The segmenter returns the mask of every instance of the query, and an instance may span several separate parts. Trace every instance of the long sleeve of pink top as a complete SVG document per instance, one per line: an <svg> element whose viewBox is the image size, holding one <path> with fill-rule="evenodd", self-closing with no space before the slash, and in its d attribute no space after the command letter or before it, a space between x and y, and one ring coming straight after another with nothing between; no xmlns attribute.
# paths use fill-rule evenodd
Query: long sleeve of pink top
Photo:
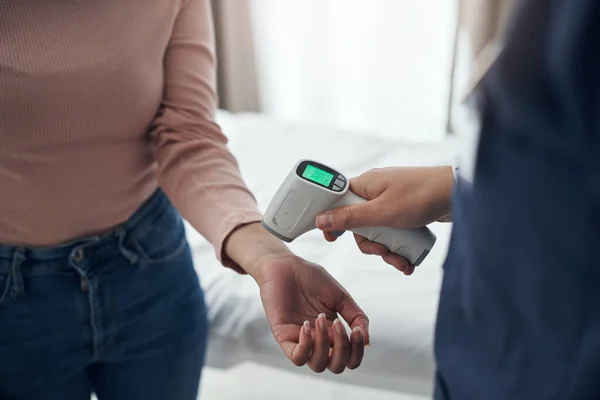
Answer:
<svg viewBox="0 0 600 400"><path fill-rule="evenodd" d="M187 0L177 19L165 56L165 91L159 114L154 121L151 133L155 145L158 164L160 185L187 220L213 243L219 256L223 254L222 249L224 241L231 231L242 224L260 220L255 201L240 177L235 159L226 147L226 139L217 125L213 122L217 101L215 90L215 59L210 12L206 1Z"/></svg>

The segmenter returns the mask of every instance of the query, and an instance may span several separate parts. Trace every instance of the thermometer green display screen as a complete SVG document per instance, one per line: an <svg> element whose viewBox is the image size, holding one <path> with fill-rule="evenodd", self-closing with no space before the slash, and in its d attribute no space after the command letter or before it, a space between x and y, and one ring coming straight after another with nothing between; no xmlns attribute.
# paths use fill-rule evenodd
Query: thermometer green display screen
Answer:
<svg viewBox="0 0 600 400"><path fill-rule="evenodd" d="M330 173L312 165L308 164L303 172L302 177L307 179L318 184L328 187L334 177L334 174Z"/></svg>

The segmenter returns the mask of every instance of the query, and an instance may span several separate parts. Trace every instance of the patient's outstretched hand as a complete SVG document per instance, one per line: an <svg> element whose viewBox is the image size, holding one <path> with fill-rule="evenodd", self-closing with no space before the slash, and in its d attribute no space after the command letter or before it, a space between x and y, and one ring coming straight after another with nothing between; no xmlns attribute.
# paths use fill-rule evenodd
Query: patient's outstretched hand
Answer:
<svg viewBox="0 0 600 400"><path fill-rule="evenodd" d="M307 365L314 371L319 373L327 369L336 374L343 372L346 368L355 369L362 363L365 345L369 343L368 320L366 316L343 287L323 268L293 255L288 255L265 260L254 275L260 287L261 298L274 336L289 359L297 366ZM351 328L349 336L344 325L338 318L338 312Z"/></svg>
<svg viewBox="0 0 600 400"><path fill-rule="evenodd" d="M268 232L257 223L252 223L238 228L230 236L225 244L226 254L254 278L260 288L261 299L274 336L288 358L297 366L307 365L314 371L319 373L327 369L334 373L342 373L345 368L354 369L361 365L365 346L369 344L368 319L345 289L321 266L311 263L293 254L284 243ZM339 313L352 329L349 336L344 326L337 318Z"/></svg>

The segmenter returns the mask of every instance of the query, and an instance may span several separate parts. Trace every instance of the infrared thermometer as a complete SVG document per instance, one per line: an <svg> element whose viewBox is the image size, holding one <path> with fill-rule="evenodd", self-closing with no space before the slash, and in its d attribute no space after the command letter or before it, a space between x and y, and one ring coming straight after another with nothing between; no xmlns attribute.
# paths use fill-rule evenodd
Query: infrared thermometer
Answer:
<svg viewBox="0 0 600 400"><path fill-rule="evenodd" d="M309 160L300 160L287 176L267 208L262 221L262 226L274 235L286 242L291 242L303 234L316 228L316 217L322 212L344 206L358 204L368 201L349 190L349 183L347 178L336 170L321 163ZM362 227L350 229L351 231L372 241L385 246L388 250L405 258L414 266L418 266L428 255L436 241L436 236L426 227L405 230L386 227Z"/></svg>

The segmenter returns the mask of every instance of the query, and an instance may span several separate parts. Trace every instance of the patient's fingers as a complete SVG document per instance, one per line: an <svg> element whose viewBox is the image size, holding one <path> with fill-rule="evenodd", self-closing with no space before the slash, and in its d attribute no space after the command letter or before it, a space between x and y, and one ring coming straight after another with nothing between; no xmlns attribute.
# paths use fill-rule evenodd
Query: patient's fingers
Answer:
<svg viewBox="0 0 600 400"><path fill-rule="evenodd" d="M310 326L309 321L305 321L303 325L300 330L299 338L299 342L294 348L290 357L292 362L297 366L304 366L309 359L311 353L312 347L311 329Z"/></svg>
<svg viewBox="0 0 600 400"><path fill-rule="evenodd" d="M330 349L330 356L333 349L334 339L334 332L332 328L331 328L329 329L328 330L329 339ZM312 331L311 332L311 345L316 339L316 329ZM328 324L329 326L329 321Z"/></svg>
<svg viewBox="0 0 600 400"><path fill-rule="evenodd" d="M351 333L350 338L350 357L347 365L348 369L352 370L358 368L362 362L364 355L365 346L364 339L361 329L359 327L355 327Z"/></svg>
<svg viewBox="0 0 600 400"><path fill-rule="evenodd" d="M325 314L320 314L316 321L315 337L313 349L312 353L308 362L308 366L315 372L319 373L323 372L327 368L328 362L330 345L329 338L329 330L327 320Z"/></svg>
<svg viewBox="0 0 600 400"><path fill-rule="evenodd" d="M343 323L338 319L336 319L333 324L334 340L328 367L331 372L338 375L344 371L348 363L350 356L350 343Z"/></svg>
<svg viewBox="0 0 600 400"><path fill-rule="evenodd" d="M350 295L346 294L337 305L338 312L352 329L359 327L361 328L364 338L365 345L369 345L369 321L367 316Z"/></svg>

